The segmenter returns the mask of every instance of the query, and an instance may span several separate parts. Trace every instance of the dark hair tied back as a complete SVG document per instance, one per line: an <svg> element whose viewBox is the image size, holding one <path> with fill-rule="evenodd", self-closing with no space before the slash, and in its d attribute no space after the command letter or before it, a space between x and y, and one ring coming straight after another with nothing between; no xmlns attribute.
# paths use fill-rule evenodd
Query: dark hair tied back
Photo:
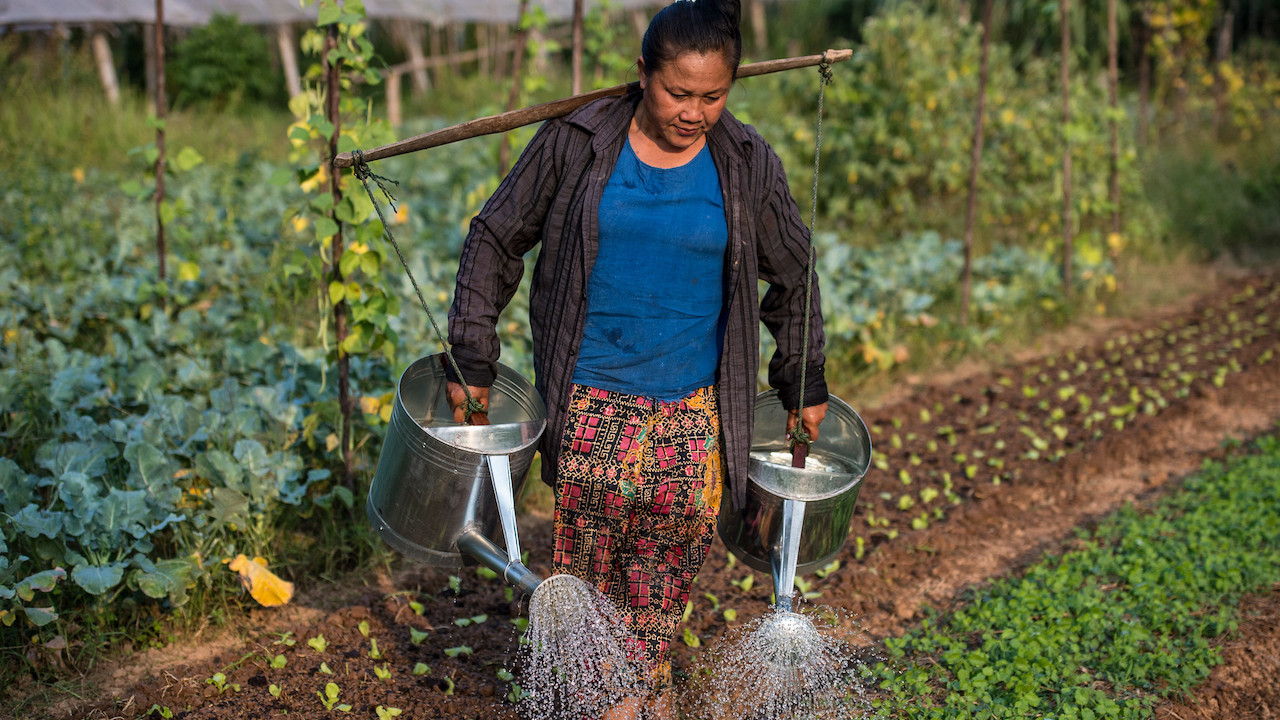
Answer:
<svg viewBox="0 0 1280 720"><path fill-rule="evenodd" d="M687 52L706 54L713 52L721 52L735 76L742 55L742 39L740 29L741 0L677 0L659 11L652 19L642 41L641 54L647 72L652 73Z"/></svg>

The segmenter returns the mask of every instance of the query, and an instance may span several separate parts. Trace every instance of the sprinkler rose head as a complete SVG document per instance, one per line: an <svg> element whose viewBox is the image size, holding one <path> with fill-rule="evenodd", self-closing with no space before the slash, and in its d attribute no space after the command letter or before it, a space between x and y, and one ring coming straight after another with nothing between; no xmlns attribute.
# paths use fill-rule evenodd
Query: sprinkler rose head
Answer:
<svg viewBox="0 0 1280 720"><path fill-rule="evenodd" d="M809 663L823 648L822 638L810 619L800 614L788 611L777 611L763 619L756 631L754 644L758 651L760 661L769 666L783 670L799 668Z"/></svg>
<svg viewBox="0 0 1280 720"><path fill-rule="evenodd" d="M583 613L596 606L597 593L592 587L576 576L562 573L551 576L540 582L534 590L529 603L532 622L534 614L546 626L551 637L557 639L578 631L578 627L583 623Z"/></svg>

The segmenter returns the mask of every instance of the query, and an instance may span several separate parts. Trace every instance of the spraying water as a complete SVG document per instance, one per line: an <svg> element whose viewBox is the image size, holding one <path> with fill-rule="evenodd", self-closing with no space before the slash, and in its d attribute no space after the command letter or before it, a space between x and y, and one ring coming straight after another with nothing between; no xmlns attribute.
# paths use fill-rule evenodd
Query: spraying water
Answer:
<svg viewBox="0 0 1280 720"><path fill-rule="evenodd" d="M730 632L716 650L709 653L695 673L699 679L685 695L691 708L689 716L698 720L845 720L880 718L859 679L865 666L873 660L867 644L851 619L832 609L818 606L795 612L776 608L739 629Z"/></svg>
<svg viewBox="0 0 1280 720"><path fill-rule="evenodd" d="M540 584L531 596L526 643L522 649L522 687L531 694L522 704L523 714L536 720L599 718L618 704L643 698L648 690L625 648L629 634L611 601L596 589L575 576L562 574L553 576Z"/></svg>

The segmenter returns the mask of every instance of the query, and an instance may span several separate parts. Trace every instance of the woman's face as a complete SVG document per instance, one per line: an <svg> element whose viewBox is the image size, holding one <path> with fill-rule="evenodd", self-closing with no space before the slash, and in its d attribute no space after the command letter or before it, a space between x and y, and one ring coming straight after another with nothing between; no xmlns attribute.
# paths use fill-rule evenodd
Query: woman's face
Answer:
<svg viewBox="0 0 1280 720"><path fill-rule="evenodd" d="M733 72L720 52L705 54L686 52L653 72L648 72L642 58L638 64L640 83L644 91L636 119L640 130L666 152L682 152L698 142L718 121L733 83Z"/></svg>

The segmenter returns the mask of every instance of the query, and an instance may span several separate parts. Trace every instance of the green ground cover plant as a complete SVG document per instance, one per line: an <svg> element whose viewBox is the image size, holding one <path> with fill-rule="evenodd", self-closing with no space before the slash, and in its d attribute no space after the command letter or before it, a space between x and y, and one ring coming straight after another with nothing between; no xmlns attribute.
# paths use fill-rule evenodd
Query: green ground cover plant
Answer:
<svg viewBox="0 0 1280 720"><path fill-rule="evenodd" d="M1080 531L1074 550L1041 561L1022 577L999 581L971 593L957 612L930 617L913 634L885 641L889 659L875 670L885 694L882 706L900 718L1009 718L1035 716L1066 718L1147 718L1156 699L1184 693L1206 679L1219 657L1210 640L1235 629L1240 596L1263 589L1280 580L1280 519L1274 512L1280 497L1280 436L1272 435L1257 441L1256 453L1207 464L1176 491L1146 508L1128 507L1090 531Z"/></svg>

